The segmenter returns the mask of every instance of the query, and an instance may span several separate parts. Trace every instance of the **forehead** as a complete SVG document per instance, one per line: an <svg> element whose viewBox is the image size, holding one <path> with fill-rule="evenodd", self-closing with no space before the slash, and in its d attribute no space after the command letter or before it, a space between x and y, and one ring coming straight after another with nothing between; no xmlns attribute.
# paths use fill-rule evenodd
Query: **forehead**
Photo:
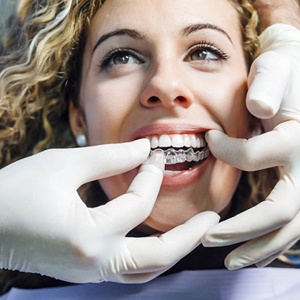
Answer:
<svg viewBox="0 0 300 300"><path fill-rule="evenodd" d="M240 38L241 32L238 14L234 7L231 5L230 0L106 0L93 18L89 32L89 38L95 39L105 32L120 28L132 28L137 29L142 32L158 32L161 34L174 32L175 33L188 25L200 23L209 23L218 26L227 32L233 37Z"/></svg>

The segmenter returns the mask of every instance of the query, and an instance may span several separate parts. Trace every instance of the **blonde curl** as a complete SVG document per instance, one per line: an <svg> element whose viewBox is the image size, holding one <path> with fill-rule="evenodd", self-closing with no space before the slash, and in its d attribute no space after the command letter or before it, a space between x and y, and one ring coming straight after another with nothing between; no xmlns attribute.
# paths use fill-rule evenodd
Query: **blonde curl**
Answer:
<svg viewBox="0 0 300 300"><path fill-rule="evenodd" d="M22 0L19 5L16 21L4 45L5 52L0 59L0 142L1 154L0 158L2 166L22 157L35 153L47 148L56 146L65 147L71 146L73 141L67 124L66 113L66 103L63 92L70 74L70 58L77 59L74 55L86 33L91 19L102 3L101 1L77 0L54 0L42 1Z"/></svg>

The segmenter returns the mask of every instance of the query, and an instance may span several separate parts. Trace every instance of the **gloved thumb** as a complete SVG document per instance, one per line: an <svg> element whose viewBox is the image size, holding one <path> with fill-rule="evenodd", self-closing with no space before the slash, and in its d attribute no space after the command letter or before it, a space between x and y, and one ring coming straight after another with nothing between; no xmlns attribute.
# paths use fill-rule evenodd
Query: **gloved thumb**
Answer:
<svg viewBox="0 0 300 300"><path fill-rule="evenodd" d="M248 79L248 88L249 88L246 99L246 105L251 114L261 119L267 119L273 117L278 112L284 95L285 89L288 84L290 67L288 61L283 59L279 54L273 51L268 51L268 52L261 54L253 63L251 67ZM274 63L276 60L276 66Z"/></svg>

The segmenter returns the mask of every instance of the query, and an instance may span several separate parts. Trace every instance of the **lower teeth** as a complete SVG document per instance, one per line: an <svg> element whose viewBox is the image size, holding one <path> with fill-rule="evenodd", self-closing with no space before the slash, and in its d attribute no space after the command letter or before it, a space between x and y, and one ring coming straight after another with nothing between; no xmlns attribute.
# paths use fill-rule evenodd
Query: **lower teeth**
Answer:
<svg viewBox="0 0 300 300"><path fill-rule="evenodd" d="M157 151L163 151L164 153L164 163L167 165L171 165L179 163L190 162L198 162L208 157L210 153L209 148L206 147L206 148L201 151L197 151L195 152L193 148L190 148L186 150L180 149L181 150L176 150L172 148L170 148L166 150L159 149L151 150L149 156L151 156Z"/></svg>

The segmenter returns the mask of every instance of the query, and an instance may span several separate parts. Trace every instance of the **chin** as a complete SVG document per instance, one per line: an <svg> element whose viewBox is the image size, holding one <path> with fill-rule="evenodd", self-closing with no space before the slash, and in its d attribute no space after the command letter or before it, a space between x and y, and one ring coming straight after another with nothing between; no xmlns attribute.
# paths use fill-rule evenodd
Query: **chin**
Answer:
<svg viewBox="0 0 300 300"><path fill-rule="evenodd" d="M193 188L189 187L178 189L162 188L158 198L149 217L143 222L143 226L140 228L146 228L148 234L150 229L154 232L165 232L188 221L189 219L202 212L209 211L213 211L219 214L223 218L225 217L230 209L232 197L240 178L240 171L232 168L227 168L232 172L226 172L226 176L231 176L236 179L229 182L225 180L219 182L218 186L212 183L205 183Z"/></svg>
<svg viewBox="0 0 300 300"><path fill-rule="evenodd" d="M207 199L201 199L204 201L199 201L198 197L198 202L184 201L183 202L181 197L179 204L175 205L176 201L172 196L169 201L160 201L161 199L159 197L149 217L140 225L138 229L148 234L151 234L159 232L166 232L184 223L196 215L202 212L207 211L213 211L220 214L226 213L230 207L231 198L227 199L223 199L222 204L218 203L212 205L214 202ZM173 205L167 204L167 202L173 201Z"/></svg>

